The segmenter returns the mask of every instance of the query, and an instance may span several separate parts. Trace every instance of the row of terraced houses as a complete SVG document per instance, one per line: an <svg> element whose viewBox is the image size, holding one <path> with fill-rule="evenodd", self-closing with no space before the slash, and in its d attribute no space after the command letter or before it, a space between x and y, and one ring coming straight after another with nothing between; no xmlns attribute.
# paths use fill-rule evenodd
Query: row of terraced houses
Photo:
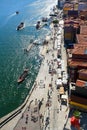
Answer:
<svg viewBox="0 0 87 130"><path fill-rule="evenodd" d="M69 103L71 107L74 107L82 110L87 111L87 1L83 0L82 1L78 0L59 0L58 3L59 8L63 9L64 27L64 46L66 47L67 55L67 68L69 76L70 92L69 91L70 97Z"/></svg>

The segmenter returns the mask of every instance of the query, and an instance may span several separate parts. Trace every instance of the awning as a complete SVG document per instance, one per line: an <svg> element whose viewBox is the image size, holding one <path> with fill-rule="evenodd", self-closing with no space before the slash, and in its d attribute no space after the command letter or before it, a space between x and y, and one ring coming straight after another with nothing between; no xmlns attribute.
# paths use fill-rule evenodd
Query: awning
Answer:
<svg viewBox="0 0 87 130"><path fill-rule="evenodd" d="M59 92L59 94L64 94L64 87L60 87Z"/></svg>
<svg viewBox="0 0 87 130"><path fill-rule="evenodd" d="M67 95L63 95L62 94L61 99L66 99L67 101Z"/></svg>

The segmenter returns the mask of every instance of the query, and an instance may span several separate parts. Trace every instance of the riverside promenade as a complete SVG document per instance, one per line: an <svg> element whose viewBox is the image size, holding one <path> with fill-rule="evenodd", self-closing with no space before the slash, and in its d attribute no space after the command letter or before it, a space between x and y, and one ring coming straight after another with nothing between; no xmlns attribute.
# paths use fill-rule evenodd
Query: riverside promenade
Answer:
<svg viewBox="0 0 87 130"><path fill-rule="evenodd" d="M28 101L28 102L20 114L19 114L10 121L4 126L0 129L3 130L20 130L24 129L29 130L27 129L34 130L40 130L41 128L41 123L43 119L41 118L40 120L40 114L42 114L42 118L43 117L47 108L46 106L48 98L49 84L51 84L52 80L52 76L49 73L49 66L55 57L56 55L57 57L57 51L53 51L53 42L51 39L48 44L49 45L43 46L43 49L46 48L43 55L44 55L44 59L43 60L37 77L35 83L37 84L34 89ZM37 107L38 108L34 108L36 107L35 104L37 104L40 102L41 100L42 102L42 104L40 110L37 105ZM38 118L36 122L32 121L31 118L33 116ZM46 49L49 49L49 53L46 53ZM35 109L37 109L37 110L35 113L34 110ZM26 124L26 119L29 122L27 123ZM54 54L54 57L51 55ZM36 102L37 100L37 103Z"/></svg>
<svg viewBox="0 0 87 130"><path fill-rule="evenodd" d="M64 125L66 122L68 118L68 116L69 110L67 110L68 106L68 95L67 98L67 106L61 105L61 100L59 99L58 101L59 92L56 88L56 81L58 77L57 71L58 67L57 60L57 54L61 52L61 59L64 60L64 70L66 71L67 66L66 59L66 52L63 45L63 20L60 20L59 25L55 30L52 24L51 28L52 32L51 31L52 37L50 35L50 41L49 39L48 44L43 46L40 53L44 57L38 74L35 82L33 87L34 87L33 91L30 96L26 105L21 112L21 113L16 116L2 127L1 130L67 130L65 129L70 130L70 124L69 119L67 123L67 125L66 123L67 128L63 128L65 127ZM61 42L61 47L58 52L57 46L58 42ZM50 66L52 71L53 70L55 71L51 73L50 72ZM67 96L67 91L66 94Z"/></svg>

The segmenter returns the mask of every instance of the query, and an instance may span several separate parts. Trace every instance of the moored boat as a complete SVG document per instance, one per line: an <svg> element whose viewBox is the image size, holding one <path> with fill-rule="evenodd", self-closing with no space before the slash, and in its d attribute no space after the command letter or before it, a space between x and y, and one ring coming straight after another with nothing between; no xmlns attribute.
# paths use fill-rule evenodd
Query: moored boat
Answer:
<svg viewBox="0 0 87 130"><path fill-rule="evenodd" d="M40 29L41 25L40 21L38 21L36 25L36 29Z"/></svg>
<svg viewBox="0 0 87 130"><path fill-rule="evenodd" d="M38 30L44 27L45 26L47 26L47 23L45 22L38 21L36 25L36 29Z"/></svg>
<svg viewBox="0 0 87 130"><path fill-rule="evenodd" d="M28 69L25 69L21 75L18 79L17 83L18 82L19 83L23 82L28 75Z"/></svg>
<svg viewBox="0 0 87 130"><path fill-rule="evenodd" d="M42 20L42 22L47 22L48 20L48 18L47 17L43 17Z"/></svg>
<svg viewBox="0 0 87 130"><path fill-rule="evenodd" d="M22 22L17 26L17 30L21 30L24 29L24 22Z"/></svg>

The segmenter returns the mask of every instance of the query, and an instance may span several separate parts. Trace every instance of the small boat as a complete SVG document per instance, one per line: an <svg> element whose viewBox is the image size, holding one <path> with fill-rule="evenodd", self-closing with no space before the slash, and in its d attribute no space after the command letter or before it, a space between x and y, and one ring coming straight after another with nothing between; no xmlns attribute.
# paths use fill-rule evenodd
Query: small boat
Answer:
<svg viewBox="0 0 87 130"><path fill-rule="evenodd" d="M47 17L43 17L42 20L42 22L47 22L48 20L48 18Z"/></svg>
<svg viewBox="0 0 87 130"><path fill-rule="evenodd" d="M28 75L28 69L25 69L21 75L18 79L17 83L18 82L19 83L23 82Z"/></svg>
<svg viewBox="0 0 87 130"><path fill-rule="evenodd" d="M17 26L17 30L21 30L24 29L24 22L22 22Z"/></svg>
<svg viewBox="0 0 87 130"><path fill-rule="evenodd" d="M38 30L44 27L45 26L47 26L47 23L45 23L38 21L36 25L36 29Z"/></svg>
<svg viewBox="0 0 87 130"><path fill-rule="evenodd" d="M36 29L40 29L41 25L40 21L38 21L36 25Z"/></svg>
<svg viewBox="0 0 87 130"><path fill-rule="evenodd" d="M19 14L19 11L16 11L16 14Z"/></svg>

